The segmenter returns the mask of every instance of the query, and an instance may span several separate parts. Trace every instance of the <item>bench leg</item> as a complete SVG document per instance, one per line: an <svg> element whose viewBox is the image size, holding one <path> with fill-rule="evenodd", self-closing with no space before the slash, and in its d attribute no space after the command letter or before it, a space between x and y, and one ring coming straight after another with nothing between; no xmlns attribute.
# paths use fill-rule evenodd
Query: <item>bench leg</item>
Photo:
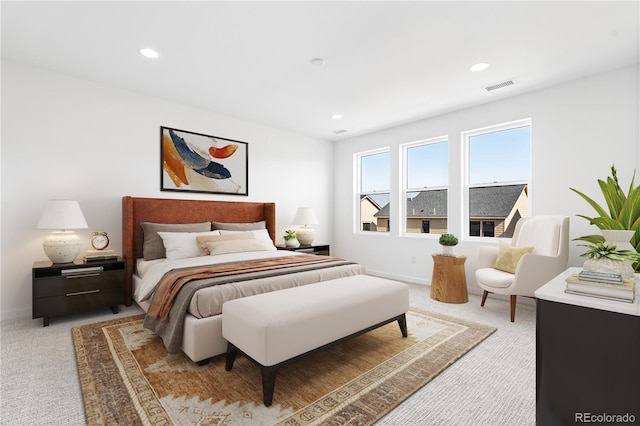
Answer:
<svg viewBox="0 0 640 426"><path fill-rule="evenodd" d="M408 335L406 318L406 314L402 314L401 317L398 318L398 322L402 335L402 336L406 338Z"/></svg>
<svg viewBox="0 0 640 426"><path fill-rule="evenodd" d="M276 375L279 367L275 366L263 366L262 369L263 395L263 401L265 406L268 407L272 405L273 396L275 385Z"/></svg>
<svg viewBox="0 0 640 426"><path fill-rule="evenodd" d="M226 356L225 369L226 371L230 371L232 368L237 354L237 350L235 346L228 342L227 352Z"/></svg>

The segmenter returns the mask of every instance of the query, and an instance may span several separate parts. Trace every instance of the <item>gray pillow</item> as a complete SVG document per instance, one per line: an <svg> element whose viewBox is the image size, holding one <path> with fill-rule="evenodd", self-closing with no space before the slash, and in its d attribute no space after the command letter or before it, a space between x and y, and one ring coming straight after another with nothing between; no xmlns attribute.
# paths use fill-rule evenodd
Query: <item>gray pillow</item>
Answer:
<svg viewBox="0 0 640 426"><path fill-rule="evenodd" d="M147 222L140 222L143 229L143 256L145 260L152 260L166 257L166 251L162 240L158 233L159 232L206 232L211 230L211 223L209 222L182 224L163 224Z"/></svg>
<svg viewBox="0 0 640 426"><path fill-rule="evenodd" d="M260 222L246 223L229 223L215 222L211 222L212 226L212 230L217 230L240 231L246 231L255 230L266 229L266 221L258 221Z"/></svg>

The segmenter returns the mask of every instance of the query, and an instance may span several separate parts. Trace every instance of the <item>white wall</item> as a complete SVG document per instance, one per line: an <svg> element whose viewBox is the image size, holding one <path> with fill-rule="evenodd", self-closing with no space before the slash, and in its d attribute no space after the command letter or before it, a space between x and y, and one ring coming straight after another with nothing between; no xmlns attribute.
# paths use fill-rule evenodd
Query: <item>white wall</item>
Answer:
<svg viewBox="0 0 640 426"><path fill-rule="evenodd" d="M316 226L317 241L330 243L332 225L333 145L328 142L186 106L25 66L2 62L1 224L1 319L31 315L31 270L34 260L46 260L41 244L48 231L34 229L47 198L78 199L90 228L77 231L86 249L90 248L89 237L94 230L101 229L108 231L112 248L121 252L121 198L125 195L148 197L211 199L237 201L273 201L277 203L277 225L279 237L289 227L298 206L313 206L321 224ZM249 142L249 197L209 194L192 194L160 191L160 125Z"/></svg>
<svg viewBox="0 0 640 426"><path fill-rule="evenodd" d="M623 187L628 186L635 168L640 174L639 89L639 70L637 66L605 74L578 80L550 88L458 111L337 143L334 152L335 166L334 255L351 258L363 264L370 273L426 284L431 281L432 263L431 254L441 251L434 237L421 238L401 237L397 226L390 235L358 234L353 232L354 213L353 154L359 152L386 146L391 146L391 199L396 202L391 211L400 213L399 206L401 181L399 167L399 144L444 135L449 136L450 170L449 231L462 236L462 206L459 189L462 183L460 153L462 146L460 135L462 131L532 117L532 154L531 215L557 214L570 216L570 238L599 232L575 214L593 214L591 207L568 188L574 187L590 195L599 202L603 202L596 180L608 176L611 164L615 164ZM457 252L467 256L465 267L470 292L481 293L475 282L474 272L479 243L463 240L457 247ZM576 242L571 242L570 266L582 265L581 251ZM398 215L391 223L399 224ZM410 261L415 255L416 263Z"/></svg>

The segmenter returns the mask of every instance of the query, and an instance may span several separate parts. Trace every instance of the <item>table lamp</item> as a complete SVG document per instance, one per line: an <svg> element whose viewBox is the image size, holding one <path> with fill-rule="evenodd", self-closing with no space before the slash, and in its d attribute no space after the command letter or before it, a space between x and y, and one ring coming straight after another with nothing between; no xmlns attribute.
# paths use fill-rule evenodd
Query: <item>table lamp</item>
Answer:
<svg viewBox="0 0 640 426"><path fill-rule="evenodd" d="M311 245L315 237L315 230L308 225L318 224L319 223L316 215L314 211L311 207L299 207L293 220L293 225L302 225L302 227L296 230L296 237L301 245Z"/></svg>
<svg viewBox="0 0 640 426"><path fill-rule="evenodd" d="M54 263L67 263L71 262L78 256L81 246L80 238L70 229L80 229L89 228L77 201L67 200L48 200L41 217L37 225L37 229L51 229L55 230L43 243L43 249L48 258Z"/></svg>

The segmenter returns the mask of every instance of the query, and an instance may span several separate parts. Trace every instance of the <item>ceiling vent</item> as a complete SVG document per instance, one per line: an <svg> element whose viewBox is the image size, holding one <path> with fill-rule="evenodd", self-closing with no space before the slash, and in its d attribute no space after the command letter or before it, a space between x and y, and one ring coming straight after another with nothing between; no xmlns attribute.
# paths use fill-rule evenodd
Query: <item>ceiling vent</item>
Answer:
<svg viewBox="0 0 640 426"><path fill-rule="evenodd" d="M516 84L516 80L514 79L509 79L483 88L487 91L491 91L499 89L510 86Z"/></svg>

